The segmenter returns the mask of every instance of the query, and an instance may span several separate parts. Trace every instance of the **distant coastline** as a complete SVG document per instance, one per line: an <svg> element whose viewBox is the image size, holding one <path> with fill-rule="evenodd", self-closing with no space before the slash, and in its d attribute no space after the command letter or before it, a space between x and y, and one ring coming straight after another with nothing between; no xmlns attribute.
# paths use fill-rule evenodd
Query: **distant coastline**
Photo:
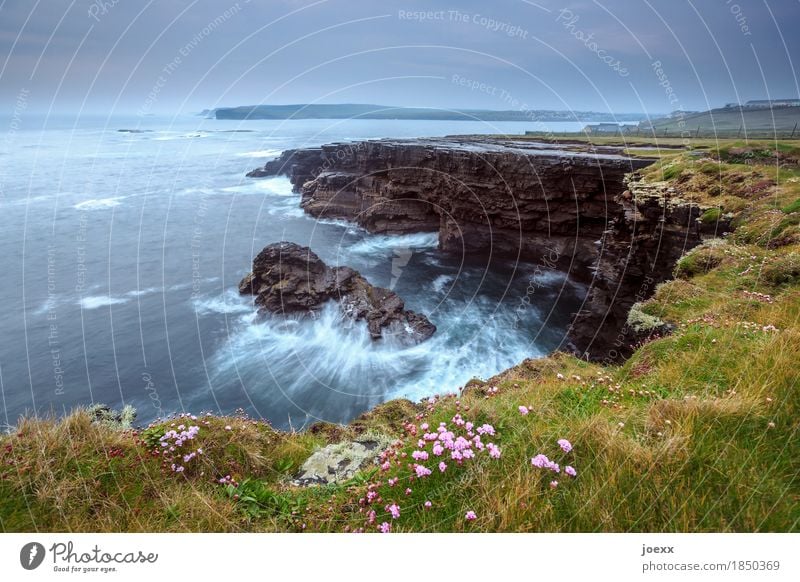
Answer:
<svg viewBox="0 0 800 582"><path fill-rule="evenodd" d="M624 113L616 114L588 111L564 111L523 109L517 110L451 109L401 107L367 104L294 104L292 105L255 105L221 108L204 111L204 115L221 120L270 119L355 119L448 120L479 121L519 121L523 122L550 121L597 121L636 122L646 119L647 115L634 113Z"/></svg>

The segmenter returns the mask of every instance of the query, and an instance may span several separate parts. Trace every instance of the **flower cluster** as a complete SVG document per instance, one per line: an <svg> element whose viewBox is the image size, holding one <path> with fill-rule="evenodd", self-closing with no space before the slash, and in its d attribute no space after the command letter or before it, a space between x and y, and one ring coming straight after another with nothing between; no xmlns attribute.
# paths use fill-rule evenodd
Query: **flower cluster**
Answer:
<svg viewBox="0 0 800 582"><path fill-rule="evenodd" d="M162 462L164 465L169 464L171 471L175 473L183 473L189 463L199 455L203 455L203 449L199 447L194 449L189 446L185 446L187 442L193 441L199 433L200 429L197 425L188 426L181 424L174 428L167 431L164 435L159 438L160 445L163 451ZM171 424L174 427L175 423Z"/></svg>
<svg viewBox="0 0 800 582"><path fill-rule="evenodd" d="M493 440L496 436L496 430L491 424L485 423L479 425L457 412L449 422L442 422L434 428L427 422L405 424L406 440L396 441L394 445L379 455L378 464L383 474L395 469L401 471L393 476L369 485L365 494L359 501L360 511L366 515L365 525L384 533L391 531L391 521L400 519L401 513L400 503L393 499L392 489L402 477L404 484L404 493L406 498L412 497L412 487L405 487L406 480L410 483L416 480L430 479L433 474L443 474L483 456L498 460L502 455L501 449ZM433 506L432 500L418 500L424 510L430 510ZM413 451L406 452L402 451L409 441L416 445ZM468 522L476 519L475 513L471 511L464 516ZM456 407L465 413L470 407L463 406L456 399ZM383 491L386 502L379 491ZM421 414L416 420L423 420ZM381 512L386 521L380 518Z"/></svg>
<svg viewBox="0 0 800 582"><path fill-rule="evenodd" d="M531 465L536 468L547 470L557 474L561 472L561 468L558 463L550 459L544 454L540 453L531 458ZM569 440L561 438L557 442L558 446L565 455L569 455L573 451L573 446ZM564 473L573 478L577 476L577 472L575 468L569 464L564 467ZM550 487L554 489L558 487L558 481L554 480L550 482Z"/></svg>

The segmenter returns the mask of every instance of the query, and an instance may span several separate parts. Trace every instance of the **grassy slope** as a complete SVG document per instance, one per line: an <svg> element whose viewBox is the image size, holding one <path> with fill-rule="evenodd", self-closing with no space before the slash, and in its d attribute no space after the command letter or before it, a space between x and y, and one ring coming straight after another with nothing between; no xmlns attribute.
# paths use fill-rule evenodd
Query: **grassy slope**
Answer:
<svg viewBox="0 0 800 582"><path fill-rule="evenodd" d="M380 522L391 522L393 531L791 531L800 530L800 454L797 357L800 352L800 151L790 146L728 144L700 156L669 152L643 176L646 182L672 188L675 199L691 199L720 209L705 220L732 213L737 231L723 240L701 246L679 262L676 280L663 284L639 311L678 326L674 334L645 343L623 367L599 367L563 354L525 362L486 383L474 381L460 398L448 397L419 406L403 401L388 402L348 427L323 426L304 434L277 433L266 424L242 417L179 419L139 432L115 430L92 422L81 410L61 421L22 419L15 434L0 439L0 529L7 531L265 531L375 531ZM382 432L400 438L388 471L370 470L342 486L300 489L288 485L288 478L315 447L364 431ZM479 425L491 423L497 434L483 437L501 447L501 458L492 458L483 450L461 466L451 461L443 474L431 460L423 462L434 474L419 479L410 466L423 421L435 427L442 422L464 435L452 420L457 413ZM170 424L201 427L190 447L202 446L203 454L188 462L184 473L175 474L154 445ZM530 458L542 452L562 465L560 474L530 466ZM401 517L393 521L384 507L396 501ZM575 449L564 454L555 441L569 438ZM573 479L562 472L567 463L578 469ZM371 503L362 501L369 490L379 497ZM220 485L218 479L228 475L237 483ZM775 150L787 167L775 167ZM475 511L477 520L465 520L466 511ZM522 416L520 404L532 411Z"/></svg>

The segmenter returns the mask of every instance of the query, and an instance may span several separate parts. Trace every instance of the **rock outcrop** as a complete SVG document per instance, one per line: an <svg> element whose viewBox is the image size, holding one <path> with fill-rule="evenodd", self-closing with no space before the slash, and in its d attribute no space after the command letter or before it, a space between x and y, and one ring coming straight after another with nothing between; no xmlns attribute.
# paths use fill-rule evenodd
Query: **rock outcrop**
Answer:
<svg viewBox="0 0 800 582"><path fill-rule="evenodd" d="M690 204L671 205L667 195L628 188L626 178L653 161L627 157L615 148L590 148L584 145L554 145L521 140L471 137L438 139L382 140L329 144L318 148L287 151L250 176L287 174L306 212L316 217L348 219L375 233L397 234L426 231L438 232L440 250L466 255L489 254L557 266L590 286L583 308L575 317L564 347L592 360L615 360L625 356L636 339L624 325L630 305L651 295L657 283L669 278L677 258L702 240L696 224L701 209Z"/></svg>
<svg viewBox="0 0 800 582"><path fill-rule="evenodd" d="M260 313L304 313L316 311L329 301L336 301L345 315L355 320L365 320L372 339L379 339L389 334L404 343L416 343L429 338L437 328L423 315L405 309L403 300L395 293L389 290L373 286L356 271L348 267L329 267L310 249L293 243L281 242L266 246L253 260L253 271L240 282L239 289L241 294L253 294Z"/></svg>
<svg viewBox="0 0 800 582"><path fill-rule="evenodd" d="M353 441L347 441L329 445L316 451L303 463L295 477L293 483L300 486L323 485L343 482L353 477L357 472L375 464L381 453L391 445L391 439L382 435L364 435Z"/></svg>

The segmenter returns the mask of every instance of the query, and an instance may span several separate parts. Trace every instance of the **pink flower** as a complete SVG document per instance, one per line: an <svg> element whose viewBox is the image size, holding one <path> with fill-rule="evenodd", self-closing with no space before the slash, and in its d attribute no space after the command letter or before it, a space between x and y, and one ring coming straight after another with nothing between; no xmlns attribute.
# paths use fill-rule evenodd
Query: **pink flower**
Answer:
<svg viewBox="0 0 800 582"><path fill-rule="evenodd" d="M406 496L411 495L412 491L412 489L410 488L406 488L405 493Z"/></svg>
<svg viewBox="0 0 800 582"><path fill-rule="evenodd" d="M500 458L501 456L501 452L499 448L493 443L488 443L486 446L489 452L490 457L495 458Z"/></svg>
<svg viewBox="0 0 800 582"><path fill-rule="evenodd" d="M521 415L526 415L529 413L529 409L525 406L522 406L522 405L518 407L518 409Z"/></svg>
<svg viewBox="0 0 800 582"><path fill-rule="evenodd" d="M441 456L442 455L444 451L444 447L438 442L436 442L433 446L432 450L433 454L437 456Z"/></svg>
<svg viewBox="0 0 800 582"><path fill-rule="evenodd" d="M381 463L380 469L383 471L389 471L389 470L391 467L391 465L389 461L387 461L382 464Z"/></svg>
<svg viewBox="0 0 800 582"><path fill-rule="evenodd" d="M423 460L421 461L427 460L429 456L427 452L423 451L415 450L411 455L413 459L418 461Z"/></svg>
<svg viewBox="0 0 800 582"><path fill-rule="evenodd" d="M543 454L538 454L531 459L532 466L539 468L544 468L548 466L550 462L547 456Z"/></svg>
<svg viewBox="0 0 800 582"><path fill-rule="evenodd" d="M427 476L429 476L432 472L431 470L426 467L422 465L416 465L415 470L417 477L421 478Z"/></svg>
<svg viewBox="0 0 800 582"><path fill-rule="evenodd" d="M570 476L571 477L576 477L577 473L575 469L571 466L566 466L564 470L566 474Z"/></svg>
<svg viewBox="0 0 800 582"><path fill-rule="evenodd" d="M472 422L466 422L464 426L465 430L468 431L472 431L474 426Z"/></svg>
<svg viewBox="0 0 800 582"><path fill-rule="evenodd" d="M495 432L495 430L493 426L489 424L483 424L482 426L477 428L477 432L480 434L488 434L492 436L494 436Z"/></svg>
<svg viewBox="0 0 800 582"><path fill-rule="evenodd" d="M385 508L391 515L393 519L398 519L400 516L400 510L399 506L395 503L391 503L393 504L389 505Z"/></svg>
<svg viewBox="0 0 800 582"><path fill-rule="evenodd" d="M368 523L371 525L375 523L376 519L376 512L373 510L371 510L368 515Z"/></svg>
<svg viewBox="0 0 800 582"><path fill-rule="evenodd" d="M384 522L379 525L379 531L382 533L390 533L391 529L391 525L387 522Z"/></svg>
<svg viewBox="0 0 800 582"><path fill-rule="evenodd" d="M558 487L558 481L556 480L554 480L550 482L550 486L553 490L554 489Z"/></svg>
<svg viewBox="0 0 800 582"><path fill-rule="evenodd" d="M432 502L428 500L429 501L425 501L424 506L426 509L430 509L432 506Z"/></svg>
<svg viewBox="0 0 800 582"><path fill-rule="evenodd" d="M439 470L443 473L445 472L447 467L446 463L442 461L438 465Z"/></svg>
<svg viewBox="0 0 800 582"><path fill-rule="evenodd" d="M568 440L564 439L559 439L557 442L560 447L565 453L569 453L572 449L572 445Z"/></svg>
<svg viewBox="0 0 800 582"><path fill-rule="evenodd" d="M427 431L429 429L429 425L428 423L424 423L420 425L420 429L423 431Z"/></svg>
<svg viewBox="0 0 800 582"><path fill-rule="evenodd" d="M465 519L468 521L472 521L477 519L477 515L474 511L470 510L471 511L467 511L465 515Z"/></svg>

